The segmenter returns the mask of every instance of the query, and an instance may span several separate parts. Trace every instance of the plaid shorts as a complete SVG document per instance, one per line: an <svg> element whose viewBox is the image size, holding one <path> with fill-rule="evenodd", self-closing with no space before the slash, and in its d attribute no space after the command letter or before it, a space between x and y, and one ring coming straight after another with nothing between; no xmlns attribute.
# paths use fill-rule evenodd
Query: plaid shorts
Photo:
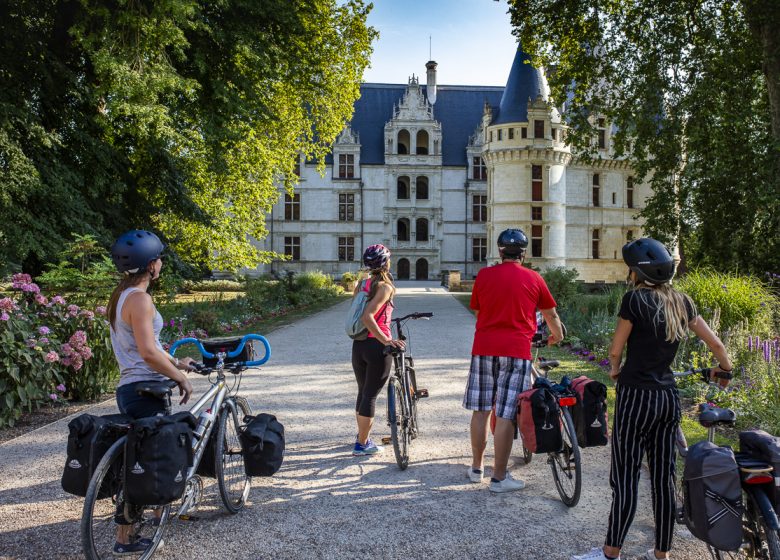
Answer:
<svg viewBox="0 0 780 560"><path fill-rule="evenodd" d="M501 418L512 420L517 415L518 395L531 387L531 362L525 359L506 357L473 355L463 405L466 409L476 411L487 411L496 405L496 415Z"/></svg>

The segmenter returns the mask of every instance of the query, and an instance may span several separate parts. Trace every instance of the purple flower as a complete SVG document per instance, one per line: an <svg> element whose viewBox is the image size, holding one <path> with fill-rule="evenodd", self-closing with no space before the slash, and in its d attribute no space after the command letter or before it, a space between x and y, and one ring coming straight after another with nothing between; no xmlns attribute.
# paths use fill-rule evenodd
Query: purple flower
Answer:
<svg viewBox="0 0 780 560"><path fill-rule="evenodd" d="M51 304L59 305L63 305L67 303L66 302L65 299L58 295L54 296L51 300Z"/></svg>
<svg viewBox="0 0 780 560"><path fill-rule="evenodd" d="M1 314L0 312L0 321L7 321L11 318L9 316L6 312L2 312Z"/></svg>
<svg viewBox="0 0 780 560"><path fill-rule="evenodd" d="M173 319L171 319L169 325L170 327L174 327L175 325L175 320Z"/></svg>
<svg viewBox="0 0 780 560"><path fill-rule="evenodd" d="M748 350L752 350L753 348L753 338L751 334L748 338Z"/></svg>
<svg viewBox="0 0 780 560"><path fill-rule="evenodd" d="M53 363L59 361L59 355L54 351L50 351L45 355L44 360L47 363Z"/></svg>
<svg viewBox="0 0 780 560"><path fill-rule="evenodd" d="M724 290L727 290L728 289L727 285L723 284L725 285L723 285L720 287Z"/></svg>
<svg viewBox="0 0 780 560"><path fill-rule="evenodd" d="M99 306L95 309L95 313L99 315L105 315L106 313L106 307L104 306Z"/></svg>
<svg viewBox="0 0 780 560"><path fill-rule="evenodd" d="M39 334L43 335L47 335L50 333L50 329L46 326L42 326L38 328L38 330Z"/></svg>
<svg viewBox="0 0 780 560"><path fill-rule="evenodd" d="M596 359L596 357L592 355L588 357L588 361L595 361Z"/></svg>
<svg viewBox="0 0 780 560"><path fill-rule="evenodd" d="M50 342L48 338L44 337L42 337L39 339L39 343L42 344L47 344Z"/></svg>
<svg viewBox="0 0 780 560"><path fill-rule="evenodd" d="M61 383L56 388L57 391L64 392L66 391L66 389L65 385Z"/></svg>
<svg viewBox="0 0 780 560"><path fill-rule="evenodd" d="M50 395L49 393L49 397L52 401L56 401L58 398L58 397L55 393L51 393Z"/></svg>

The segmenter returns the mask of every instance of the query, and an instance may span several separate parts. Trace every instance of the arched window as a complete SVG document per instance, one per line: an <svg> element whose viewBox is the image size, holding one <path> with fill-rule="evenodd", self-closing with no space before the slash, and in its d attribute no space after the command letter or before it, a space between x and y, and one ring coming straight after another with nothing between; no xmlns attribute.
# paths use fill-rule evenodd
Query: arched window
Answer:
<svg viewBox="0 0 780 560"><path fill-rule="evenodd" d="M398 241L410 241L410 234L409 221L404 218L397 220L397 237Z"/></svg>
<svg viewBox="0 0 780 560"><path fill-rule="evenodd" d="M398 178L397 185L397 199L402 200L406 200L410 198L410 182L408 177L403 176Z"/></svg>
<svg viewBox="0 0 780 560"><path fill-rule="evenodd" d="M429 155L429 145L428 147L429 140L429 136L426 130L421 130L417 132L416 143L416 155Z"/></svg>
<svg viewBox="0 0 780 560"><path fill-rule="evenodd" d="M409 154L411 144L409 131L404 129L398 133L397 148L397 153L401 155Z"/></svg>
<svg viewBox="0 0 780 560"><path fill-rule="evenodd" d="M416 200L428 200L429 196L428 181L427 177L418 177L416 180Z"/></svg>
<svg viewBox="0 0 780 560"><path fill-rule="evenodd" d="M415 264L416 274L416 280L428 280L428 263L426 259L422 258L417 260Z"/></svg>
<svg viewBox="0 0 780 560"><path fill-rule="evenodd" d="M416 221L416 241L423 242L428 241L428 220L424 218L418 218Z"/></svg>
<svg viewBox="0 0 780 560"><path fill-rule="evenodd" d="M409 260L405 258L398 259L397 268L397 278L400 280L408 280L410 277L410 264Z"/></svg>

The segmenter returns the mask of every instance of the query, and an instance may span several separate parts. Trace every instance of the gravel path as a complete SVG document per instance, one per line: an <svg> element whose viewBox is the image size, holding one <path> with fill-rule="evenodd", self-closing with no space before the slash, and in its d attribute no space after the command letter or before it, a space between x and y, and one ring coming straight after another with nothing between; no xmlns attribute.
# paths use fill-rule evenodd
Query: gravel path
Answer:
<svg viewBox="0 0 780 560"><path fill-rule="evenodd" d="M256 411L273 412L286 427L288 450L283 468L271 479L254 479L248 508L234 517L221 511L215 485L208 485L197 521L176 522L167 533L165 547L156 558L300 558L335 559L355 557L449 559L486 558L526 558L565 559L602 542L609 505L609 448L583 450L584 489L578 506L569 510L559 501L549 468L539 455L527 466L509 465L528 484L525 490L509 495L491 495L486 486L470 484L465 476L470 454L468 439L469 413L461 407L474 321L469 311L434 283L402 283L396 300L398 316L414 311L434 311L434 320L410 323L419 383L430 390L431 398L420 403L419 416L422 432L411 448L411 466L402 473L395 464L391 448L375 458L353 458L355 381L349 363L351 345L341 329L347 302L269 334L273 355L266 368L245 375L241 390ZM0 558L80 558L78 526L83 500L64 494L59 485L69 418L0 445ZM626 558L635 558L652 545L652 518L645 470L638 514L625 546ZM704 548L685 530L677 529L675 559L695 560L705 557ZM376 440L390 433L385 425L384 391L377 405ZM113 401L94 408L95 414L114 411ZM196 393L206 388L202 379L197 379Z"/></svg>

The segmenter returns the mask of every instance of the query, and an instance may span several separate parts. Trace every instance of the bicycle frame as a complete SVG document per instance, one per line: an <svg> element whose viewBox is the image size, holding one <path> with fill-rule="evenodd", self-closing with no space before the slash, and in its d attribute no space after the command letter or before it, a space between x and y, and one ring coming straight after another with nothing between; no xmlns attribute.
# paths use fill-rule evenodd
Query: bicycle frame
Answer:
<svg viewBox="0 0 780 560"><path fill-rule="evenodd" d="M412 413L410 401L411 389L411 383L406 365L407 359L405 347L398 354L394 356L394 376L400 381L403 391L404 398L402 400L403 412L405 418L411 418ZM392 320L396 328L397 340L406 340L406 336L403 333L401 322L403 319L398 320ZM411 360L411 356L407 357Z"/></svg>

